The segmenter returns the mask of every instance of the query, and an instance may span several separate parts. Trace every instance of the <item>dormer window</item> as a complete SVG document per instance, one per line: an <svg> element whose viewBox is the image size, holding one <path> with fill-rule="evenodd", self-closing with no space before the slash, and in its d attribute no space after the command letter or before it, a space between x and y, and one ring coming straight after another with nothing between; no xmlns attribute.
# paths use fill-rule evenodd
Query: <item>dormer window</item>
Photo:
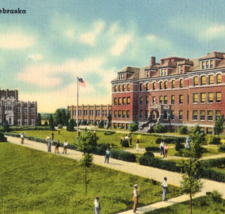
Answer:
<svg viewBox="0 0 225 214"><path fill-rule="evenodd" d="M205 69L205 62L203 60L202 65L202 69Z"/></svg>
<svg viewBox="0 0 225 214"><path fill-rule="evenodd" d="M119 80L124 80L125 78L125 73L120 73L119 76Z"/></svg>
<svg viewBox="0 0 225 214"><path fill-rule="evenodd" d="M213 60L210 60L210 68L213 68Z"/></svg>
<svg viewBox="0 0 225 214"><path fill-rule="evenodd" d="M212 69L213 67L213 60L204 60L206 61L202 61L201 64L201 68L202 70L207 69Z"/></svg>
<svg viewBox="0 0 225 214"><path fill-rule="evenodd" d="M160 76L167 76L167 72L166 69L160 69Z"/></svg>
<svg viewBox="0 0 225 214"><path fill-rule="evenodd" d="M184 73L183 66L179 66L179 74L180 74Z"/></svg>

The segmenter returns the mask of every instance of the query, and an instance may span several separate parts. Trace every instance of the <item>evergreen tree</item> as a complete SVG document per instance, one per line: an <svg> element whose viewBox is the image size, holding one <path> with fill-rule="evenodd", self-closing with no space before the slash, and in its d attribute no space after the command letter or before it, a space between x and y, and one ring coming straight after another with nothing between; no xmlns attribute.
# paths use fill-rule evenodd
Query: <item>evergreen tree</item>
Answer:
<svg viewBox="0 0 225 214"><path fill-rule="evenodd" d="M41 122L41 115L42 114L38 113L37 118L37 126L41 126L42 125Z"/></svg>
<svg viewBox="0 0 225 214"><path fill-rule="evenodd" d="M49 124L49 129L51 130L55 130L54 125L52 114L50 115Z"/></svg>

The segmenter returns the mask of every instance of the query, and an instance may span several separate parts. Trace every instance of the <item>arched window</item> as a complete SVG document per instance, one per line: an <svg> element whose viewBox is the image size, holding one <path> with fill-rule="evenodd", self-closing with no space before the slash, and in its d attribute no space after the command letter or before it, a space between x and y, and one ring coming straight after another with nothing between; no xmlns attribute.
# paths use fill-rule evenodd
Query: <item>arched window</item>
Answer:
<svg viewBox="0 0 225 214"><path fill-rule="evenodd" d="M118 90L119 91L121 91L121 85L119 85Z"/></svg>
<svg viewBox="0 0 225 214"><path fill-rule="evenodd" d="M146 100L146 105L150 104L149 103L149 97L147 95Z"/></svg>
<svg viewBox="0 0 225 214"><path fill-rule="evenodd" d="M208 84L214 84L214 75L209 75L208 78Z"/></svg>
<svg viewBox="0 0 225 214"><path fill-rule="evenodd" d="M159 98L159 103L162 104L163 102L163 97L161 95Z"/></svg>
<svg viewBox="0 0 225 214"><path fill-rule="evenodd" d="M175 80L172 80L172 88L175 88Z"/></svg>
<svg viewBox="0 0 225 214"><path fill-rule="evenodd" d="M183 88L183 79L181 79L180 82L180 88Z"/></svg>
<svg viewBox="0 0 225 214"><path fill-rule="evenodd" d="M164 83L164 89L167 89L168 84L166 80Z"/></svg>
<svg viewBox="0 0 225 214"><path fill-rule="evenodd" d="M143 101L143 97L140 97L140 105L142 105Z"/></svg>
<svg viewBox="0 0 225 214"><path fill-rule="evenodd" d="M127 84L127 91L130 91L130 84Z"/></svg>
<svg viewBox="0 0 225 214"><path fill-rule="evenodd" d="M126 89L126 85L123 85L122 88L123 91L127 90Z"/></svg>
<svg viewBox="0 0 225 214"><path fill-rule="evenodd" d="M201 85L206 85L206 76L202 76L200 79Z"/></svg>
<svg viewBox="0 0 225 214"><path fill-rule="evenodd" d="M160 89L163 89L163 82L160 82Z"/></svg>
<svg viewBox="0 0 225 214"><path fill-rule="evenodd" d="M146 83L146 90L149 90L149 83Z"/></svg>
<svg viewBox="0 0 225 214"><path fill-rule="evenodd" d="M199 84L199 82L197 81L199 81L198 77L194 77L193 80L193 85L195 86Z"/></svg>
<svg viewBox="0 0 225 214"><path fill-rule="evenodd" d="M143 84L141 82L140 87L140 91L144 90L143 89Z"/></svg>
<svg viewBox="0 0 225 214"><path fill-rule="evenodd" d="M114 88L114 92L117 92L117 85L115 85Z"/></svg>
<svg viewBox="0 0 225 214"><path fill-rule="evenodd" d="M154 82L153 85L153 90L157 89L156 88L156 82Z"/></svg>
<svg viewBox="0 0 225 214"><path fill-rule="evenodd" d="M223 83L222 82L222 75L220 74L219 73L216 77L217 82L216 80L217 84Z"/></svg>

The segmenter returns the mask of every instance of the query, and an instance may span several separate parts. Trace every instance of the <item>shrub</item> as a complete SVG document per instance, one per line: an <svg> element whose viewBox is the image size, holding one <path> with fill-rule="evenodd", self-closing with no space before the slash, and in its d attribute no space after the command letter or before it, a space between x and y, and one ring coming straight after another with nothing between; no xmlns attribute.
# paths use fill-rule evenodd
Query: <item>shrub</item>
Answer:
<svg viewBox="0 0 225 214"><path fill-rule="evenodd" d="M225 145L221 145L218 150L222 152L225 152Z"/></svg>
<svg viewBox="0 0 225 214"><path fill-rule="evenodd" d="M156 144L160 144L162 141L168 144L179 142L182 143L186 141L186 138L182 137L168 137L164 138L157 138L156 140Z"/></svg>
<svg viewBox="0 0 225 214"><path fill-rule="evenodd" d="M182 142L178 141L177 141L175 145L175 150L178 151L179 151L179 150L184 148L184 145L180 143Z"/></svg>
<svg viewBox="0 0 225 214"><path fill-rule="evenodd" d="M216 202L221 203L222 201L222 194L220 193L216 190L215 190L211 193L210 197L211 196L214 202Z"/></svg>
<svg viewBox="0 0 225 214"><path fill-rule="evenodd" d="M105 121L101 120L98 125L98 128L104 128L104 122Z"/></svg>
<svg viewBox="0 0 225 214"><path fill-rule="evenodd" d="M178 130L178 133L181 134L187 134L187 130L188 132L187 127L188 126L180 126Z"/></svg>
<svg viewBox="0 0 225 214"><path fill-rule="evenodd" d="M138 124L136 122L133 122L129 123L129 124L128 128L130 132L132 132L138 130Z"/></svg>
<svg viewBox="0 0 225 214"><path fill-rule="evenodd" d="M155 146L148 146L150 147L146 147L145 150L148 152L159 152L159 147Z"/></svg>
<svg viewBox="0 0 225 214"><path fill-rule="evenodd" d="M46 121L45 120L44 126L48 126L48 122Z"/></svg>
<svg viewBox="0 0 225 214"><path fill-rule="evenodd" d="M153 129L155 133L165 133L166 131L166 127L162 125L158 124L154 126Z"/></svg>
<svg viewBox="0 0 225 214"><path fill-rule="evenodd" d="M215 144L216 145L220 144L220 142L221 138L217 137L212 137L209 143L211 144Z"/></svg>
<svg viewBox="0 0 225 214"><path fill-rule="evenodd" d="M181 149L177 152L179 153L176 153L177 156L184 157L190 157L191 156L190 151L189 149Z"/></svg>
<svg viewBox="0 0 225 214"><path fill-rule="evenodd" d="M117 159L130 162L135 162L136 160L136 156L133 154L132 153L121 150L115 149L111 149L111 157Z"/></svg>
<svg viewBox="0 0 225 214"><path fill-rule="evenodd" d="M58 128L61 129L63 128L63 125L62 124L58 124Z"/></svg>
<svg viewBox="0 0 225 214"><path fill-rule="evenodd" d="M121 144L122 146L123 147L127 147L125 148L129 147L129 145L128 141L124 140L123 140Z"/></svg>
<svg viewBox="0 0 225 214"><path fill-rule="evenodd" d="M104 135L110 135L115 134L115 131L106 131L105 130Z"/></svg>
<svg viewBox="0 0 225 214"><path fill-rule="evenodd" d="M143 156L154 157L154 154L152 152L148 151L146 152L145 152Z"/></svg>
<svg viewBox="0 0 225 214"><path fill-rule="evenodd" d="M0 142L7 142L7 139L1 131L0 134Z"/></svg>

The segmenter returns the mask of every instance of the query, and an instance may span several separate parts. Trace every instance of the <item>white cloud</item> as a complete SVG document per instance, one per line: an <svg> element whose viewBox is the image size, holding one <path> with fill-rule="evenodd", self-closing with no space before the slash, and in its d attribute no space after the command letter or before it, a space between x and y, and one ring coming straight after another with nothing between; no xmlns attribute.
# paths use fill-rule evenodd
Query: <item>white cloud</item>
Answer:
<svg viewBox="0 0 225 214"><path fill-rule="evenodd" d="M34 45L35 43L35 42L34 38L17 32L13 32L9 33L1 33L0 36L0 48L7 49L23 49L28 48Z"/></svg>
<svg viewBox="0 0 225 214"><path fill-rule="evenodd" d="M117 40L114 46L112 47L110 51L112 55L117 56L121 55L125 50L127 46L131 41L132 39L131 35L120 35Z"/></svg>
<svg viewBox="0 0 225 214"><path fill-rule="evenodd" d="M27 61L38 61L43 59L41 58L43 58L41 54L31 54L27 56Z"/></svg>

